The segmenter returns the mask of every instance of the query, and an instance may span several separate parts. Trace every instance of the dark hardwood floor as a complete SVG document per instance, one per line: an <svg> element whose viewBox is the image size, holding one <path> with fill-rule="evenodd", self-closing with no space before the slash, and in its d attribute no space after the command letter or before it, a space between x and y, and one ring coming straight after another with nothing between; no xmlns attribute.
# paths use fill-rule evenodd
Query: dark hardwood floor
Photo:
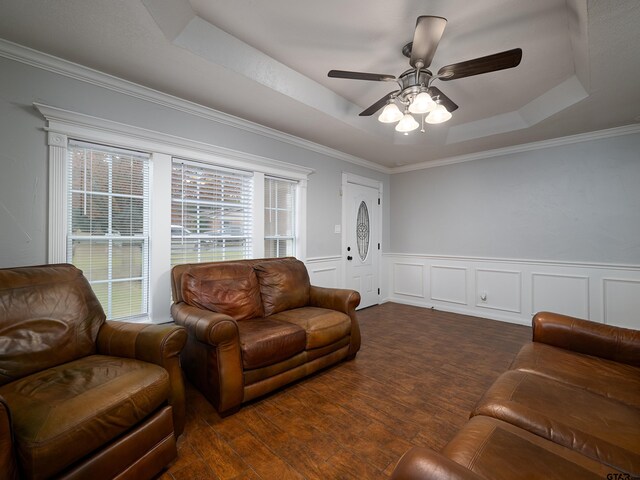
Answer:
<svg viewBox="0 0 640 480"><path fill-rule="evenodd" d="M475 403L500 373L507 368L522 344L531 338L529 327L391 303L359 311L362 334L362 347L355 360L340 364L248 405L232 416L222 420L197 390L187 384L187 424L185 433L179 440L179 458L160 476L162 480L212 479L386 479L401 455L413 445L428 446L440 450L466 421Z"/></svg>

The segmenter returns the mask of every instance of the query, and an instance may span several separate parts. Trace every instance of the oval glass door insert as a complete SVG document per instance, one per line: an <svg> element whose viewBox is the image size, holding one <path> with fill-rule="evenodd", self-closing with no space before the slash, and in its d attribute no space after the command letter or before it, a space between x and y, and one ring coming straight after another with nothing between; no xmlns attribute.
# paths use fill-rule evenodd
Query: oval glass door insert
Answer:
<svg viewBox="0 0 640 480"><path fill-rule="evenodd" d="M368 209L366 203L362 201L358 209L356 225L356 233L358 253L361 260L364 262L368 254L370 239L370 226Z"/></svg>

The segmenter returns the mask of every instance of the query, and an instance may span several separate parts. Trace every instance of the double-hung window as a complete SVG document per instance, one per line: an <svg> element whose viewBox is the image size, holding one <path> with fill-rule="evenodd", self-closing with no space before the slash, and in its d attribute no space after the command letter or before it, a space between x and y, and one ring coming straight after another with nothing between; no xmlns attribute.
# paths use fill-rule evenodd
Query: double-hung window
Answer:
<svg viewBox="0 0 640 480"><path fill-rule="evenodd" d="M109 319L163 323L170 321L171 287L169 277L172 266L177 264L274 256L305 256L305 212L307 179L312 169L184 139L166 142L166 134L38 104L37 109L45 116L49 151L49 212L48 261L52 263L69 262L80 268L89 281Z"/></svg>
<svg viewBox="0 0 640 480"><path fill-rule="evenodd" d="M277 257L294 256L296 252L296 213L295 208L298 182L286 179L265 176L264 185L264 257Z"/></svg>
<svg viewBox="0 0 640 480"><path fill-rule="evenodd" d="M148 315L149 245L149 155L134 151L81 142L69 141L67 170L68 176L67 261L82 269L103 307L108 319L140 317Z"/></svg>
<svg viewBox="0 0 640 480"><path fill-rule="evenodd" d="M190 263L251 258L253 250L252 228L253 216L252 210L253 196L253 173L178 159L173 159L172 165L171 200L171 265Z"/></svg>

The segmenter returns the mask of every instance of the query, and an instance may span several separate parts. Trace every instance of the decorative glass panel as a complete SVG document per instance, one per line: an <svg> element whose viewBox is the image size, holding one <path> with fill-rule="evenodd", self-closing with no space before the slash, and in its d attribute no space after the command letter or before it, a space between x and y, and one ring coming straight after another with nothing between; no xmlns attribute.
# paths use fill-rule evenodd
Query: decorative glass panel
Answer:
<svg viewBox="0 0 640 480"><path fill-rule="evenodd" d="M364 262L368 254L370 239L370 227L368 209L365 202L362 201L358 209L356 226L356 230L358 253L362 262Z"/></svg>

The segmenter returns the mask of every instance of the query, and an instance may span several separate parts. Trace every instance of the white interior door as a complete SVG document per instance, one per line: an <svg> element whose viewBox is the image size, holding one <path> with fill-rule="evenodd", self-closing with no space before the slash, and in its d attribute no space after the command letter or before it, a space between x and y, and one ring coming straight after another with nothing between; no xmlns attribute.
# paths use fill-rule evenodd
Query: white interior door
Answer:
<svg viewBox="0 0 640 480"><path fill-rule="evenodd" d="M361 296L360 308L371 306L379 303L379 281L378 274L380 251L379 247L380 209L378 202L379 194L378 189L358 184L347 182L345 191L346 226L346 252L344 252L346 260L346 286L359 292Z"/></svg>

